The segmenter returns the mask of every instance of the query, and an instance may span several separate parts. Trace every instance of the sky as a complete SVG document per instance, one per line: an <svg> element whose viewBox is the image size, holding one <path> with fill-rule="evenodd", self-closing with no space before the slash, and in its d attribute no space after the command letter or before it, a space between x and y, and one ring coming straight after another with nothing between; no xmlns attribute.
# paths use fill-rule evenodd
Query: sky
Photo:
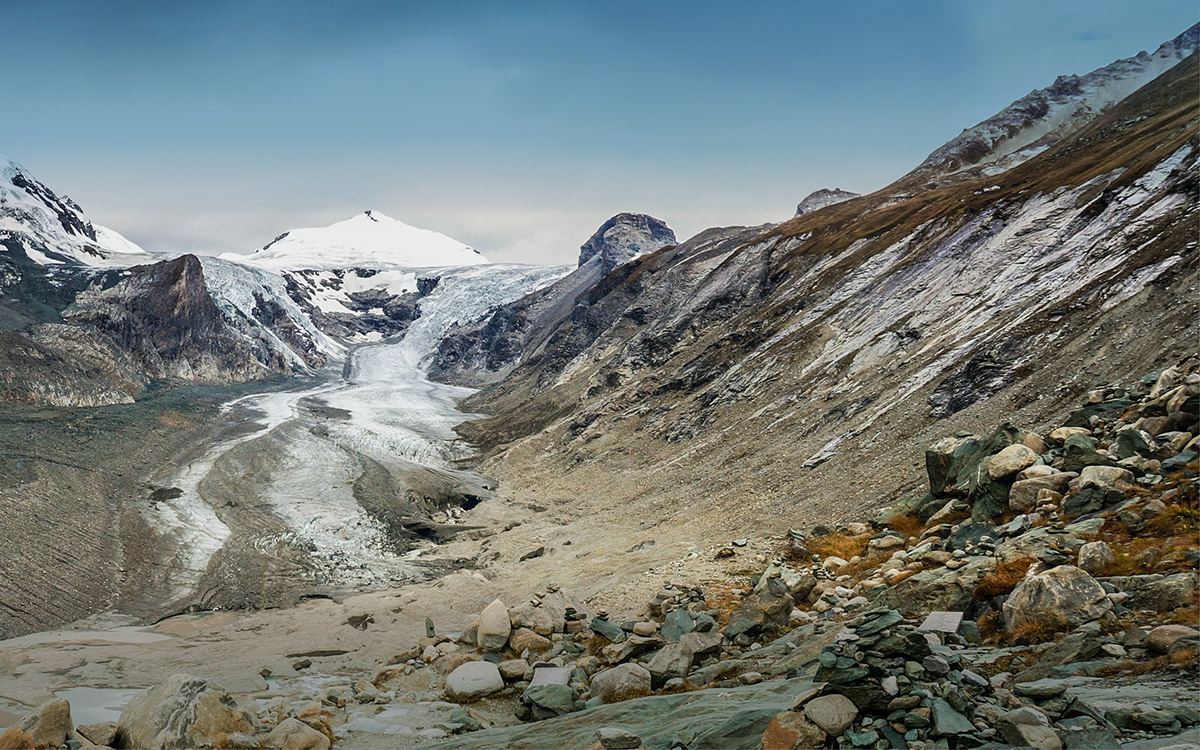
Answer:
<svg viewBox="0 0 1200 750"><path fill-rule="evenodd" d="M621 211L649 213L666 221L682 240L707 227L785 221L806 194L827 186L868 193L900 177L946 140L1062 74L1079 74L1159 45L1200 20L1196 0L850 0L846 2L711 2L704 0L457 2L128 2L0 0L0 21L5 31L0 149L56 191L71 195L95 222L114 228L152 252L249 252L291 228L327 225L368 209L463 240L496 262L571 263L583 242L610 216Z"/></svg>

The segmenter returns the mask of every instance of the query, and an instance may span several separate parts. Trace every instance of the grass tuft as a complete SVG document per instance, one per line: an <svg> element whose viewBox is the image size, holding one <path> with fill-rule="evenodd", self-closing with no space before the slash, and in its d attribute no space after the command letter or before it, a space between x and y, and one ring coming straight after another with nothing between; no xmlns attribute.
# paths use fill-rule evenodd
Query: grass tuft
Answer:
<svg viewBox="0 0 1200 750"><path fill-rule="evenodd" d="M995 569L981 578L974 593L974 597L978 600L984 600L1011 593L1016 586L1024 579L1029 569L1037 559L1028 555L999 563Z"/></svg>

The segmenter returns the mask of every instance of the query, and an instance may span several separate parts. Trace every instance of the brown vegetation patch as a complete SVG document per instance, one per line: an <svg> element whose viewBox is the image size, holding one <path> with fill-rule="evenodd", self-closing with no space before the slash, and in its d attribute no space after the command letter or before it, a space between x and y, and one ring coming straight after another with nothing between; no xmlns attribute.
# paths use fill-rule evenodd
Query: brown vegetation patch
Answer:
<svg viewBox="0 0 1200 750"><path fill-rule="evenodd" d="M919 537L921 533L925 530L925 524L918 518L912 515L902 513L894 515L887 519L886 524L888 528L911 537L914 536Z"/></svg>
<svg viewBox="0 0 1200 750"><path fill-rule="evenodd" d="M807 545L809 550L824 557L836 556L848 561L853 557L862 555L865 550L870 539L869 535L852 536L838 532L834 532L823 536L810 539Z"/></svg>
<svg viewBox="0 0 1200 750"><path fill-rule="evenodd" d="M1029 569L1037 559L1028 555L999 563L992 571L981 578L973 596L980 601L1003 595L1009 594L1025 577Z"/></svg>
<svg viewBox="0 0 1200 750"><path fill-rule="evenodd" d="M1007 641L1013 645L1033 645L1050 642L1056 639L1062 631L1058 628L1051 624L1043 622L1034 623L1030 622L1018 626L1007 637Z"/></svg>

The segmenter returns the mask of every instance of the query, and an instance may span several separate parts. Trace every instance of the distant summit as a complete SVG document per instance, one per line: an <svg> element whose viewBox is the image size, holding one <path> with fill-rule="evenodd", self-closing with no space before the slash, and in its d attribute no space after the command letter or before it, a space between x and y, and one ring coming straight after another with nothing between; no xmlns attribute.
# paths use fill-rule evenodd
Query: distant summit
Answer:
<svg viewBox="0 0 1200 750"><path fill-rule="evenodd" d="M150 257L144 250L115 231L93 224L80 206L65 195L60 196L33 176L28 170L10 158L0 154L0 240L8 240L30 260L41 265L78 264L94 266L123 266L147 262Z"/></svg>
<svg viewBox="0 0 1200 750"><path fill-rule="evenodd" d="M1084 75L1061 75L1048 87L1031 92L992 117L966 130L930 154L912 174L925 178L978 171L986 175L999 174L1041 153L1109 110L1130 95L1195 53L1200 45L1200 23L1161 45L1153 54L1143 51L1132 57L1121 59Z"/></svg>
<svg viewBox="0 0 1200 750"><path fill-rule="evenodd" d="M582 266L593 258L599 256L606 272L639 256L677 243L676 236L665 222L646 214L619 213L608 220L581 246L578 264Z"/></svg>
<svg viewBox="0 0 1200 750"><path fill-rule="evenodd" d="M807 196L797 207L795 217L811 213L825 207L862 196L860 194L843 190L839 188L820 189Z"/></svg>
<svg viewBox="0 0 1200 750"><path fill-rule="evenodd" d="M226 253L221 259L282 270L387 267L425 268L476 265L489 262L478 251L443 234L414 227L375 211L369 210L328 227L295 229L283 233L262 248L249 255Z"/></svg>

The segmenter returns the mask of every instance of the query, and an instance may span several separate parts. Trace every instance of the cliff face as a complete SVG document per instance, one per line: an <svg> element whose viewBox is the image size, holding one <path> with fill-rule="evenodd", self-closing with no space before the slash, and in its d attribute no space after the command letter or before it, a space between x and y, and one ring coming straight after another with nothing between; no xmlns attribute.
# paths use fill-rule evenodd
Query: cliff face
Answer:
<svg viewBox="0 0 1200 750"><path fill-rule="evenodd" d="M503 383L467 401L468 408L495 416L463 426L462 434L508 456L494 468L511 476L554 467L568 483L571 467L591 464L638 474L646 491L705 498L706 507L754 507L766 516L802 492L820 508L876 501L900 459L891 447L995 416L1020 411L1030 423L1052 418L1090 382L1135 377L1153 363L1171 364L1184 352L1195 329L1197 183L1197 112L1193 82L1198 69L1194 57L1039 156L1000 175L914 190L911 181L768 228L714 230L621 267L579 297L571 314L540 335L547 345L526 352ZM840 476L824 462L836 454L864 481Z"/></svg>

